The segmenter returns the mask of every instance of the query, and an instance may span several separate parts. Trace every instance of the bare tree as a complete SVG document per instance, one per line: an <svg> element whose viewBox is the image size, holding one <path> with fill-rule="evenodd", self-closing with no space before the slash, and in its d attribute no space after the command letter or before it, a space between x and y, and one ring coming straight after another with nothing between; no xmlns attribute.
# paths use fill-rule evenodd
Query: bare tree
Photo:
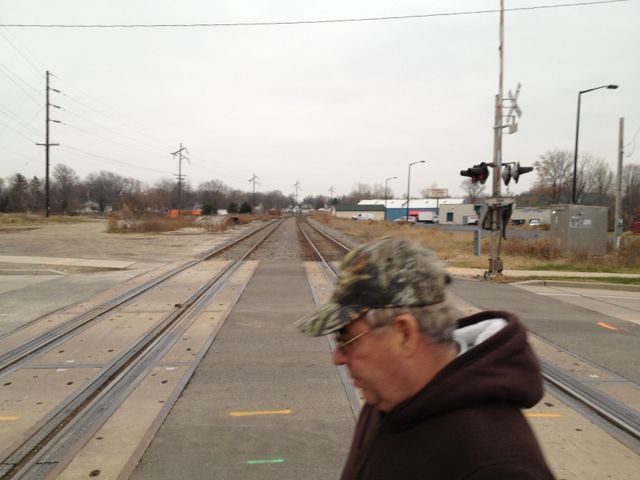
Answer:
<svg viewBox="0 0 640 480"><path fill-rule="evenodd" d="M102 171L98 173L92 173L87 176L86 184L89 192L90 198L94 201L98 203L99 211L104 213L107 206L114 208L118 208L121 194L126 190L127 180L126 178L107 171Z"/></svg>
<svg viewBox="0 0 640 480"><path fill-rule="evenodd" d="M350 193L345 196L345 203L357 203L361 200L374 198L373 189L369 184L358 183L353 185Z"/></svg>
<svg viewBox="0 0 640 480"><path fill-rule="evenodd" d="M0 211L3 212L7 211L8 205L9 204L8 193L7 189L5 186L5 180L2 178L0 178Z"/></svg>
<svg viewBox="0 0 640 480"><path fill-rule="evenodd" d="M601 158L597 158L588 153L580 158L579 169L577 178L576 197L580 203L607 205L608 196L612 193L613 179L613 173L605 161Z"/></svg>
<svg viewBox="0 0 640 480"><path fill-rule="evenodd" d="M626 164L623 169L623 183L622 188L623 192L622 201L622 211L627 226L634 216L640 216L640 164Z"/></svg>
<svg viewBox="0 0 640 480"><path fill-rule="evenodd" d="M78 189L80 182L79 176L73 169L63 164L57 164L54 168L52 174L53 179L52 194L54 201L52 202L54 210L60 211L66 214L70 208L79 206Z"/></svg>
<svg viewBox="0 0 640 480"><path fill-rule="evenodd" d="M44 209L45 199L43 184L42 180L35 176L29 181L29 199L28 208L32 211L38 211Z"/></svg>
<svg viewBox="0 0 640 480"><path fill-rule="evenodd" d="M196 193L199 201L203 205L209 205L218 208L225 204L225 197L229 191L229 187L219 180L209 180L211 181L204 182L199 185Z"/></svg>
<svg viewBox="0 0 640 480"><path fill-rule="evenodd" d="M380 183L375 183L377 184L374 184L371 191L372 197L373 198L380 199L384 198L385 194L385 192L388 196L391 190L389 187L386 193L385 190L385 185Z"/></svg>
<svg viewBox="0 0 640 480"><path fill-rule="evenodd" d="M484 189L485 189L485 185L479 182L474 183L470 178L468 178L461 182L460 186L465 192L465 197L468 202L472 204L476 203L485 196Z"/></svg>
<svg viewBox="0 0 640 480"><path fill-rule="evenodd" d="M556 150L548 151L538 157L540 159L534 162L535 171L537 175L537 179L532 189L532 193L546 196L549 203L560 203L562 199L566 199L570 198L572 185L573 157L571 153L567 151Z"/></svg>

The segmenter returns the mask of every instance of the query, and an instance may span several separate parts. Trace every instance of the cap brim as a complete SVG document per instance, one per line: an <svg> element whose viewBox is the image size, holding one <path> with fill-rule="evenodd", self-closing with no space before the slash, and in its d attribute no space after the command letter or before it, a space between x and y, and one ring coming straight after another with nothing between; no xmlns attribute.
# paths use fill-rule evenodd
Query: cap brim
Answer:
<svg viewBox="0 0 640 480"><path fill-rule="evenodd" d="M294 323L294 326L303 334L307 336L323 336L337 331L360 317L369 310L369 307L356 306L352 305L344 306L336 303L330 302L311 314L307 315Z"/></svg>

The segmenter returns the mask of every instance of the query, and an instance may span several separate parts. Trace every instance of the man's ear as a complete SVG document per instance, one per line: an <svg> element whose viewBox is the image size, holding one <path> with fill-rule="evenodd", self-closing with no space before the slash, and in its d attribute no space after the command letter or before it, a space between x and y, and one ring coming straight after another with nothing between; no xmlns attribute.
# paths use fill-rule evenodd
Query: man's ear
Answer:
<svg viewBox="0 0 640 480"><path fill-rule="evenodd" d="M402 353L408 356L412 356L417 349L422 336L418 321L415 316L409 313L404 313L394 317L394 327L398 336L398 344Z"/></svg>

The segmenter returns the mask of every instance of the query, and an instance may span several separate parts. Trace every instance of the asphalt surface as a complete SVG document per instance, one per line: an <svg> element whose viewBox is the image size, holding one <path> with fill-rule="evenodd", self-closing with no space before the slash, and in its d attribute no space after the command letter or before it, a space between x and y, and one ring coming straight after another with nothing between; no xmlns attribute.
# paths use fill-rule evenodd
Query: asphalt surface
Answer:
<svg viewBox="0 0 640 480"><path fill-rule="evenodd" d="M550 297L541 297L511 285L457 278L450 287L452 292L480 308L490 310L506 310L516 313L532 332L550 342L584 359L602 367L640 386L640 325L613 317ZM618 328L618 330L610 330L597 325L601 321Z"/></svg>

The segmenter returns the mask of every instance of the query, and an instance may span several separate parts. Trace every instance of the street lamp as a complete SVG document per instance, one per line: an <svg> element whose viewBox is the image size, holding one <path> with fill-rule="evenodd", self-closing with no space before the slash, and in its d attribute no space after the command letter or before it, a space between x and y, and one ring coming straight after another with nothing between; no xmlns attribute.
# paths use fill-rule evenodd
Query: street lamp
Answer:
<svg viewBox="0 0 640 480"><path fill-rule="evenodd" d="M392 177L390 177L385 180L385 204L384 219L386 222L387 218L387 194L388 188L387 188L389 179L390 180L399 178L396 176Z"/></svg>
<svg viewBox="0 0 640 480"><path fill-rule="evenodd" d="M585 90L579 91L577 111L576 132L574 155L573 184L572 182L572 204L576 204L576 196L577 174L578 145L580 116L581 96L583 93L587 93L593 91L605 88L608 89L617 89L618 85L609 84L611 85L605 85Z"/></svg>
<svg viewBox="0 0 640 480"><path fill-rule="evenodd" d="M410 190L410 178L411 166L418 163L425 163L424 159L423 161L418 161L410 163L409 162L408 169L408 179L407 194L406 215L405 219L408 223L409 214L409 210Z"/></svg>

